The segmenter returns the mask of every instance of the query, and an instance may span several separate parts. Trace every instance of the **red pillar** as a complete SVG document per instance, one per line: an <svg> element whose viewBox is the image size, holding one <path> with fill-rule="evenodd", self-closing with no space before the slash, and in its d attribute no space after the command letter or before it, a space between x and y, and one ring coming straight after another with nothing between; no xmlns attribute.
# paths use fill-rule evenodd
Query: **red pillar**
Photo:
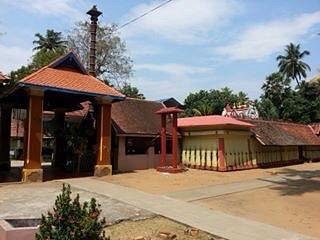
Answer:
<svg viewBox="0 0 320 240"><path fill-rule="evenodd" d="M218 141L218 171L226 171L225 154L225 149L224 138L219 138Z"/></svg>
<svg viewBox="0 0 320 240"><path fill-rule="evenodd" d="M161 114L161 151L160 162L160 166L158 167L164 167L166 162L166 114Z"/></svg>
<svg viewBox="0 0 320 240"><path fill-rule="evenodd" d="M173 168L177 168L177 160L178 144L177 127L177 113L173 113L172 126L172 166Z"/></svg>
<svg viewBox="0 0 320 240"><path fill-rule="evenodd" d="M111 104L109 103L98 104L97 113L97 150L95 171L94 175L99 177L101 176L112 175L111 154Z"/></svg>
<svg viewBox="0 0 320 240"><path fill-rule="evenodd" d="M23 177L23 181L28 182L42 181L43 177L43 171L41 166L42 146L42 129L43 97L43 91L38 91L32 90L29 94L29 101L27 114L26 125L26 132L24 142L24 162Z"/></svg>
<svg viewBox="0 0 320 240"><path fill-rule="evenodd" d="M10 106L4 104L0 106L1 110L0 117L0 170L9 170L10 168L10 146L11 126L11 120L12 110Z"/></svg>

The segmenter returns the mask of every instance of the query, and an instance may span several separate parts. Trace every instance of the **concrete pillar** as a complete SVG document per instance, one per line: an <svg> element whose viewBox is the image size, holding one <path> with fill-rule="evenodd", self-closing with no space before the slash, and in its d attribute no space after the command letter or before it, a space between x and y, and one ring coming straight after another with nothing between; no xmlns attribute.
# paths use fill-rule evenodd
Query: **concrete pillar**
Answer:
<svg viewBox="0 0 320 240"><path fill-rule="evenodd" d="M177 163L178 145L178 137L177 133L178 129L177 124L177 113L173 113L172 126L172 166L173 168L177 168Z"/></svg>
<svg viewBox="0 0 320 240"><path fill-rule="evenodd" d="M64 132L65 116L65 112L62 110L56 110L55 113L55 117L54 119L56 128L55 137L55 149L54 154L55 152L54 159L54 167L60 168L64 168L65 166L66 161L65 154L65 141Z"/></svg>
<svg viewBox="0 0 320 240"><path fill-rule="evenodd" d="M97 110L97 121L96 125L97 131L97 148L96 163L94 175L99 177L101 176L112 175L111 154L111 104L103 103L98 105Z"/></svg>
<svg viewBox="0 0 320 240"><path fill-rule="evenodd" d="M41 166L42 152L42 139L43 137L42 132L42 128L43 120L42 122L43 112L43 92L39 90L30 90L29 95L26 124L25 132L26 131L24 142L24 166L22 174L22 181L27 182L35 182L43 180L43 171Z"/></svg>
<svg viewBox="0 0 320 240"><path fill-rule="evenodd" d="M10 106L3 104L0 107L1 108L0 119L0 170L10 170L10 146L11 126L11 120L12 110Z"/></svg>
<svg viewBox="0 0 320 240"><path fill-rule="evenodd" d="M166 162L166 114L161 114L161 139L160 162L159 167L164 167Z"/></svg>
<svg viewBox="0 0 320 240"><path fill-rule="evenodd" d="M225 149L224 138L219 138L218 141L218 171L226 171L225 153Z"/></svg>

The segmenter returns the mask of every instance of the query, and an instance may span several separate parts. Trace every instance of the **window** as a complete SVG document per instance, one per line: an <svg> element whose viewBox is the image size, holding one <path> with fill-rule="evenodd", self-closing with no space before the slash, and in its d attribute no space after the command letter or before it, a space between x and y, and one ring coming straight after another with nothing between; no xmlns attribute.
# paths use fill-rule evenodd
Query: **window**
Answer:
<svg viewBox="0 0 320 240"><path fill-rule="evenodd" d="M147 154L148 149L152 144L152 138L134 137L127 137L126 140L125 150L127 155L140 154Z"/></svg>

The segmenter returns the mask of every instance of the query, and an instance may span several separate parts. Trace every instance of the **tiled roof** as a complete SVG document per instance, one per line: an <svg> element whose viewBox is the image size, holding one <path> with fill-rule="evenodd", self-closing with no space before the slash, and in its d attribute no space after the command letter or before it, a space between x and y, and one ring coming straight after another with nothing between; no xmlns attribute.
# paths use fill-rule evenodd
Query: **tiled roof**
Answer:
<svg viewBox="0 0 320 240"><path fill-rule="evenodd" d="M238 120L231 117L226 117L218 115L211 115L209 116L190 117L184 118L179 118L178 121L178 127L180 128L184 128L205 127L214 127L225 126L240 127L249 128L254 126L252 124L241 121Z"/></svg>
<svg viewBox="0 0 320 240"><path fill-rule="evenodd" d="M276 145L280 146L293 145L320 145L320 137L316 136L309 125L293 123L281 122L274 121L254 120L245 120L255 126L251 130L255 135L258 140L264 145Z"/></svg>
<svg viewBox="0 0 320 240"><path fill-rule="evenodd" d="M155 114L156 111L163 108L163 104L159 102L155 101L141 100L131 98L127 98L123 101L112 104L112 114L111 114L114 126L119 134L143 134L158 135L161 124L159 115ZM168 131L170 128L168 126Z"/></svg>
<svg viewBox="0 0 320 240"><path fill-rule="evenodd" d="M124 97L123 95L114 89L108 86L99 80L87 74L82 73L72 68L60 68L56 69L48 67L44 67L38 71L22 79L19 83L29 84L39 86L48 87L73 91L92 94L104 95L108 95L120 97Z"/></svg>
<svg viewBox="0 0 320 240"><path fill-rule="evenodd" d="M72 52L70 52L56 60L50 64L44 67L30 75L19 81L18 85L29 85L67 91L76 92L87 94L100 95L116 97L124 98L124 96L113 88L105 84L101 81L87 73L75 54Z"/></svg>
<svg viewBox="0 0 320 240"><path fill-rule="evenodd" d="M183 112L183 110L176 107L162 107L162 108L157 110L155 113L157 114L161 114L165 113L167 114L174 113L178 113Z"/></svg>

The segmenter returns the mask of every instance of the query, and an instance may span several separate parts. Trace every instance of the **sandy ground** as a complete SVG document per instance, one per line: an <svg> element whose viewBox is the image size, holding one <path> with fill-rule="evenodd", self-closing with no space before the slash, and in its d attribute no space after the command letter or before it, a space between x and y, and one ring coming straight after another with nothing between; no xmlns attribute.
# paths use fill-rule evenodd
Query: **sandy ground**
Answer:
<svg viewBox="0 0 320 240"><path fill-rule="evenodd" d="M105 229L106 236L110 236L111 240L157 240L170 239L172 238L165 238L161 237L160 233L165 233L172 236L175 235L177 237L171 239L187 240L222 240L222 238L217 237L213 236L201 231L197 230L192 231L192 229L184 225L170 220L162 217L156 217L154 218L137 221L128 221L122 222L118 224L110 226Z"/></svg>
<svg viewBox="0 0 320 240"><path fill-rule="evenodd" d="M320 177L314 177L301 180L291 180L286 183L266 188L253 190L240 193L231 194L195 202L196 203L210 208L211 209L222 211L227 213L270 224L307 235L308 235L320 238L320 181Z"/></svg>
<svg viewBox="0 0 320 240"><path fill-rule="evenodd" d="M134 188L151 193L160 194L201 187L234 182L258 178L271 176L277 173L284 173L292 175L300 175L311 170L320 172L320 163L307 163L303 164L279 168L257 169L229 172L219 172L202 170L190 169L184 173L174 174L170 174L160 173L153 169L136 171L129 173L118 174L102 178L102 180L112 183Z"/></svg>

